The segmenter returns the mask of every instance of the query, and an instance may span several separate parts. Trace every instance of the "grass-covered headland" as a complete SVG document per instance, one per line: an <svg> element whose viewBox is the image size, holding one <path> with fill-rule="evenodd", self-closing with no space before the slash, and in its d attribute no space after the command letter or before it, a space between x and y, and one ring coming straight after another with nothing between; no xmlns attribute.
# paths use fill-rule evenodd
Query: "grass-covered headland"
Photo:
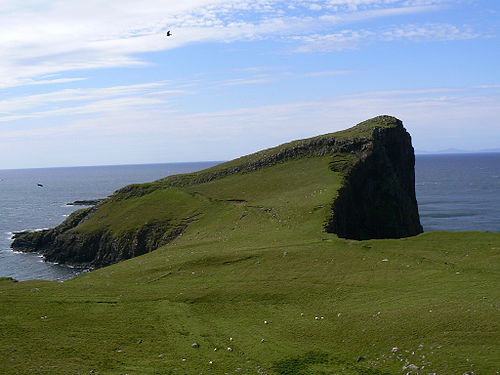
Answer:
<svg viewBox="0 0 500 375"><path fill-rule="evenodd" d="M413 215L411 189L406 182L414 174L406 169L413 159L391 129L399 126L392 117L379 117L339 133L294 142L242 158L193 174L173 176L148 184L134 185L121 189L91 210L79 211L60 226L37 237L27 236L21 245L51 255L46 243L66 243L77 253L63 255L74 263L89 264L99 258L103 264L146 253L62 283L43 281L18 282L0 278L0 374L8 374L350 374L495 374L500 371L500 234L483 232L432 232L406 237L420 232L418 218L407 219L397 215ZM355 240L354 226L363 227L355 235L380 239ZM390 233L399 238L383 239L381 233ZM94 247L95 253L85 254L82 249ZM382 205L389 197L398 204ZM376 225L370 225L369 218L378 217ZM346 218L351 209L356 220ZM393 160L406 160L401 166Z"/></svg>

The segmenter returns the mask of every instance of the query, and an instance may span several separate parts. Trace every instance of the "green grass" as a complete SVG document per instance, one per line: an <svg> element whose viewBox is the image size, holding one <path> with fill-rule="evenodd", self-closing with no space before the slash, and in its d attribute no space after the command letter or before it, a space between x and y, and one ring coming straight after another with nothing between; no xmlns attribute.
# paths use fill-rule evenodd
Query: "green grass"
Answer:
<svg viewBox="0 0 500 375"><path fill-rule="evenodd" d="M111 199L119 200L146 195L163 188L172 187L185 187L205 183L237 173L251 173L262 168L293 160L310 157L320 157L338 152L338 145L343 142L351 143L368 143L373 140L373 133L376 128L393 128L402 125L401 121L391 116L382 115L365 121L345 130L290 142L235 159L198 172L174 175L149 183L129 185L119 190L112 195ZM338 155L342 160L340 172L345 172L359 160L351 155ZM333 164L337 164L338 160L333 160Z"/></svg>
<svg viewBox="0 0 500 375"><path fill-rule="evenodd" d="M146 255L88 273L64 283L42 281L14 282L0 278L0 374L88 374L92 371L102 374L294 374L406 374L405 363L424 367L412 374L461 374L469 370L479 374L496 374L500 367L500 234L473 232L435 232L404 239L357 241L340 239L323 231L323 226L343 177L329 168L333 157L305 158L182 188L168 188L130 199L108 202L77 229L92 232L104 226L118 234L146 223L197 216L183 234L168 245ZM199 342L200 348L191 348L193 342Z"/></svg>

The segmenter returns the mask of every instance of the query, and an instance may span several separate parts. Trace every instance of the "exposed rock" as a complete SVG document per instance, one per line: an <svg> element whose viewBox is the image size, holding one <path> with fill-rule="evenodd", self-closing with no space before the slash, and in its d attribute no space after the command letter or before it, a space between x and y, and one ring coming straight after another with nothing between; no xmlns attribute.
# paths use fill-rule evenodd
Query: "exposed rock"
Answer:
<svg viewBox="0 0 500 375"><path fill-rule="evenodd" d="M375 238L398 238L416 235L423 231L419 218L418 209L415 192L415 177L414 170L415 158L410 136L404 128L401 121L389 116L381 116L376 118L389 126L385 127L374 127L372 139L362 145L355 152L359 153L359 160L351 169L346 171L346 180L332 206L332 215L326 227L327 231L338 234L340 237L361 240Z"/></svg>
<svg viewBox="0 0 500 375"><path fill-rule="evenodd" d="M403 366L403 371L408 370L406 369L413 370L417 370L421 369L416 365L414 364L410 364L406 366Z"/></svg>
<svg viewBox="0 0 500 375"><path fill-rule="evenodd" d="M86 268L98 268L150 252L174 239L185 230L191 217L178 224L168 223L153 223L147 224L135 230L115 236L111 231L105 229L91 233L81 233L74 229L79 224L85 220L87 216L97 208L95 207L74 211L61 225L51 229L33 232L22 232L14 233L14 240L11 247L19 251L34 252L42 254L45 260L65 264Z"/></svg>
<svg viewBox="0 0 500 375"><path fill-rule="evenodd" d="M91 200L77 200L73 202L68 203L65 205L80 206L91 206L96 205L104 201L106 199L95 199Z"/></svg>

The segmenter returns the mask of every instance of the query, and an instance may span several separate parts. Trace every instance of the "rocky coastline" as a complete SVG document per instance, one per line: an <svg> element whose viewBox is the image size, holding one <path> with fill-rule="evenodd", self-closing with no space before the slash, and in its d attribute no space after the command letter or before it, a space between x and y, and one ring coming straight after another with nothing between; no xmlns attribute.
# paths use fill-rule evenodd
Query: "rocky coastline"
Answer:
<svg viewBox="0 0 500 375"><path fill-rule="evenodd" d="M98 204L104 201L106 199L102 198L100 199L82 200L78 200L71 202L65 204L68 206L93 206Z"/></svg>

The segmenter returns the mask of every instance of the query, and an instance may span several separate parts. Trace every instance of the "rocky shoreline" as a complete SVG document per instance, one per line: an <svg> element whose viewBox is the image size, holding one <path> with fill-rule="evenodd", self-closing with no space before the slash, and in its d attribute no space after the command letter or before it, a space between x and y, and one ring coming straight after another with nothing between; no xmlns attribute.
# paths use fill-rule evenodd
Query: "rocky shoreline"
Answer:
<svg viewBox="0 0 500 375"><path fill-rule="evenodd" d="M73 202L66 203L67 206L93 206L98 204L104 201L106 199L102 198L101 199L83 200L77 200Z"/></svg>

